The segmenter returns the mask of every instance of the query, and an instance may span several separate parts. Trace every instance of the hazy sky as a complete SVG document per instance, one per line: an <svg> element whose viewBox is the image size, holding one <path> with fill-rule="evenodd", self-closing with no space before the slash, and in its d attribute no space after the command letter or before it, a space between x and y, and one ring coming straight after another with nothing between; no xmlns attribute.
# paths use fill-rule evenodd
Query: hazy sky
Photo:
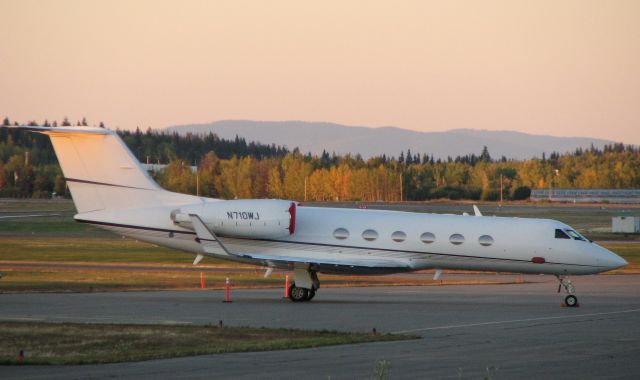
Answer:
<svg viewBox="0 0 640 380"><path fill-rule="evenodd" d="M20 121L87 117L90 122L104 121L109 127L133 128L137 126L159 128L171 125L229 119L327 121L353 125L398 127L426 131L466 128L508 130L565 136L592 136L640 144L640 1L385 1L130 1L50 1L0 0L0 114Z"/></svg>

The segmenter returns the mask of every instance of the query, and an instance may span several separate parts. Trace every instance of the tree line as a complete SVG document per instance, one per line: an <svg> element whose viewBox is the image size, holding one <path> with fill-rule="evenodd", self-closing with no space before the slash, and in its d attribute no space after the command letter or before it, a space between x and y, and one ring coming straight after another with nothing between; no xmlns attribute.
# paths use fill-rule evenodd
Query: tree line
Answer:
<svg viewBox="0 0 640 380"><path fill-rule="evenodd" d="M640 188L640 150L635 146L620 144L607 145L602 150L592 147L562 154L554 152L547 156L525 160L493 159L485 146L479 153L438 160L425 153L401 152L397 157L377 156L365 160L361 156L328 154L325 150L321 155L303 154L297 149L291 151L284 147L250 142L238 137L230 140L220 138L214 134L197 135L191 134L183 135L148 129L144 132L139 130L117 132L141 162L169 163L165 169L152 175L167 190L228 199L243 198L278 198L321 201L419 201L433 199L514 200L527 199L532 188ZM68 192L49 139L45 136L0 127L0 197L51 197L52 193L68 197ZM60 125L71 125L66 118ZM87 121L83 120L75 124L84 125ZM198 166L195 173L190 166ZM4 125L11 123L5 118Z"/></svg>

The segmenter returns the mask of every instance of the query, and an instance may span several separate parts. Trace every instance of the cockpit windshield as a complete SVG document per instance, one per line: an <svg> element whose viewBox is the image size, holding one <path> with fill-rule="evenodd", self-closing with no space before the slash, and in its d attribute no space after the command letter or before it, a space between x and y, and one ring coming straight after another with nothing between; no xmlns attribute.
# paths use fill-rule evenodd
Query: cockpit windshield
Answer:
<svg viewBox="0 0 640 380"><path fill-rule="evenodd" d="M556 229L555 232L555 238L558 239L571 239L583 241L588 241L588 239L587 239L577 232L573 230L569 229Z"/></svg>
<svg viewBox="0 0 640 380"><path fill-rule="evenodd" d="M581 235L575 231L574 230L566 229L564 231L575 240L587 241L586 240L582 235Z"/></svg>

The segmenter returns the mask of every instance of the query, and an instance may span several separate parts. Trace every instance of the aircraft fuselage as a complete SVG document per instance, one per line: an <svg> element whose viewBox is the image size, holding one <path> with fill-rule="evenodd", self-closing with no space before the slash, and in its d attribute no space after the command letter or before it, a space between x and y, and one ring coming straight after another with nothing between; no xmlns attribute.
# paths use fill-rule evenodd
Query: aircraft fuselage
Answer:
<svg viewBox="0 0 640 380"><path fill-rule="evenodd" d="M585 239L555 238L555 230L574 231L571 227L555 220L486 216L434 214L376 210L298 206L295 231L292 235L275 239L255 239L220 236L231 250L239 252L251 252L269 255L295 256L301 253L327 259L339 257L343 259L392 258L407 264L407 268L396 270L386 268L353 270L358 274L378 274L434 268L566 275L598 273L625 265L625 261L604 248ZM170 207L148 209L122 210L110 217L108 212L93 212L77 215L75 220L93 224L133 238L198 254L204 253L192 230L175 225L169 217ZM318 272L345 273L345 268L320 268ZM234 260L235 258L220 254L221 258Z"/></svg>

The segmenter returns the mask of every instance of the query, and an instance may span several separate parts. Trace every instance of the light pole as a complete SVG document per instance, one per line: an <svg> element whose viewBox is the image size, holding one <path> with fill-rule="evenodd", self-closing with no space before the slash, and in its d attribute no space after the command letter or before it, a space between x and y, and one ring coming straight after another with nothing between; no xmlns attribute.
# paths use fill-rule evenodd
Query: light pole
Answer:
<svg viewBox="0 0 640 380"><path fill-rule="evenodd" d="M559 176L559 169L553 169L554 174L555 172L555 177L552 174L552 177L550 181L549 182L549 201L553 200L552 199L552 185L554 181L554 178L558 176Z"/></svg>
<svg viewBox="0 0 640 380"><path fill-rule="evenodd" d="M500 202L502 205L503 199L503 175L501 172L500 177Z"/></svg>

